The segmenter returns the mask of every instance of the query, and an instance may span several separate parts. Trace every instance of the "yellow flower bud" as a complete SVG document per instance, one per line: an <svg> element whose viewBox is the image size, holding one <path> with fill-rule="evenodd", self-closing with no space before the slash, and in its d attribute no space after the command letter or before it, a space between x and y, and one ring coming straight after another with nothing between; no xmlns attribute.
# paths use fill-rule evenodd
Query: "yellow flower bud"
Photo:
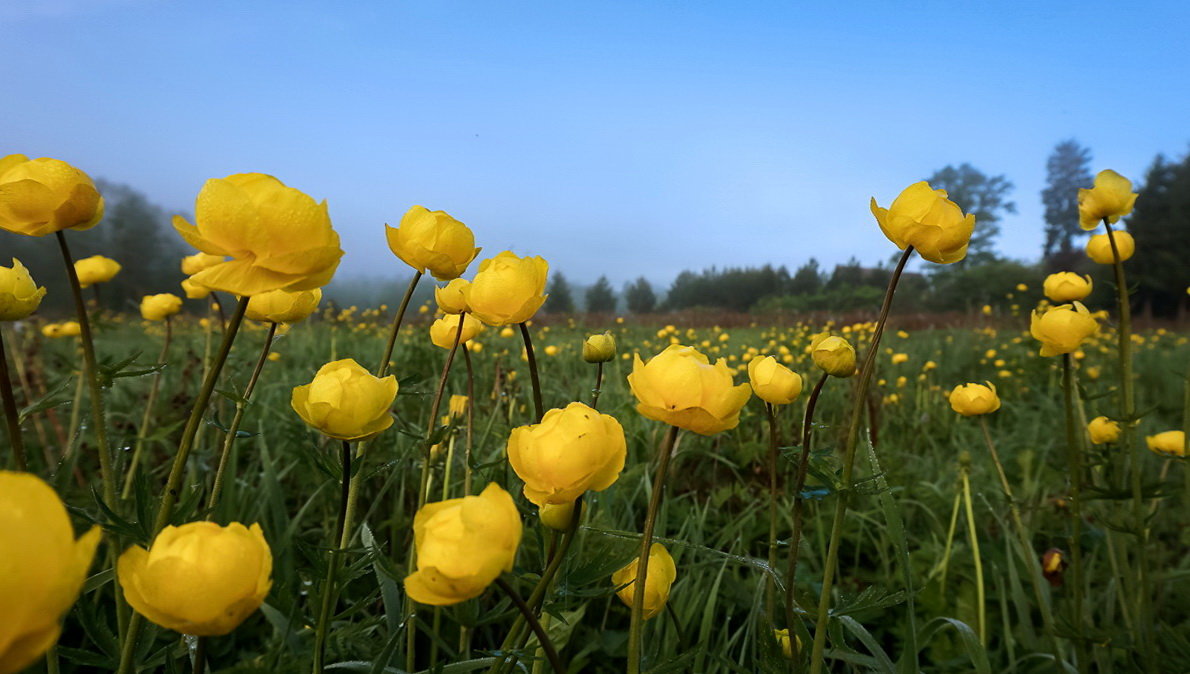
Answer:
<svg viewBox="0 0 1190 674"><path fill-rule="evenodd" d="M343 253L338 234L333 230L325 202L317 203L303 192L286 186L274 177L257 173L245 173L207 181L198 195L195 211L196 226L179 216L174 217L173 224L178 233L192 246L209 255L232 257L195 273L191 280L205 287L242 296L250 296L277 289L308 290L326 285L334 274Z"/></svg>
<svg viewBox="0 0 1190 674"><path fill-rule="evenodd" d="M1099 325L1086 308L1079 302L1050 307L1047 311L1033 311L1031 320L1030 331L1033 337L1042 343L1040 355L1047 357L1076 351L1084 341L1098 331Z"/></svg>
<svg viewBox="0 0 1190 674"><path fill-rule="evenodd" d="M973 416L986 414L999 410L1001 403L994 385L990 382L985 382L986 385L971 383L958 385L951 392L948 397L951 406L954 411L964 416Z"/></svg>
<svg viewBox="0 0 1190 674"><path fill-rule="evenodd" d="M575 502L561 504L544 504L539 507L539 516L543 524L548 527L557 531L567 531L572 523L575 509Z"/></svg>
<svg viewBox="0 0 1190 674"><path fill-rule="evenodd" d="M843 338L824 333L815 337L811 345L811 356L815 365L831 376L844 378L853 376L856 372L856 356L855 351L851 344Z"/></svg>
<svg viewBox="0 0 1190 674"><path fill-rule="evenodd" d="M1080 224L1084 230L1095 230L1104 219L1114 225L1121 217L1131 213L1138 195L1132 192L1132 185L1129 180L1112 170L1103 170L1095 177L1093 189L1079 189L1078 202Z"/></svg>
<svg viewBox="0 0 1190 674"><path fill-rule="evenodd" d="M792 659L795 651L794 644L796 644L796 651L800 652L802 644L800 637L794 634L792 641L788 629L774 630L774 635L783 654L786 658Z"/></svg>
<svg viewBox="0 0 1190 674"><path fill-rule="evenodd" d="M894 353L891 357L891 364L896 365L908 362L909 358L908 354L904 353Z"/></svg>
<svg viewBox="0 0 1190 674"><path fill-rule="evenodd" d="M596 363L609 362L615 358L617 348L615 339L611 331L600 334L591 335L583 342L582 353L583 360L588 363Z"/></svg>
<svg viewBox="0 0 1190 674"><path fill-rule="evenodd" d="M550 409L539 424L517 427L512 430L507 445L509 463L518 476L525 482L524 496L536 505L571 503L588 490L602 491L615 482L624 466L626 454L626 442L623 428L614 417L599 412L580 402L573 402L563 409Z"/></svg>
<svg viewBox="0 0 1190 674"><path fill-rule="evenodd" d="M91 564L101 533L96 525L76 540L66 509L54 490L41 479L31 474L0 470L0 550L2 554L0 581L0 672L18 672L31 664L56 642L61 630L59 620L77 598Z"/></svg>
<svg viewBox="0 0 1190 674"><path fill-rule="evenodd" d="M766 402L775 405L785 405L794 401L801 393L803 386L802 376L781 364L772 356L766 356L762 358L754 358L748 362L747 370L751 387L754 393Z"/></svg>
<svg viewBox="0 0 1190 674"><path fill-rule="evenodd" d="M464 290L471 282L461 278L454 278L443 287L434 287L435 299L440 310L447 314L458 314L469 311Z"/></svg>
<svg viewBox="0 0 1190 674"><path fill-rule="evenodd" d="M474 235L469 228L443 211L430 211L422 206L414 206L403 216L397 228L386 225L386 235L389 247L395 255L415 269L422 272L428 271L439 281L454 279L460 276L481 250L475 247Z"/></svg>
<svg viewBox="0 0 1190 674"><path fill-rule="evenodd" d="M0 229L29 236L42 236L66 229L87 229L97 224L104 215L104 200L87 174L61 160L46 158L30 160L24 155L14 154L0 158Z"/></svg>
<svg viewBox="0 0 1190 674"><path fill-rule="evenodd" d="M465 415L469 404L469 399L467 395L452 394L448 403L448 412L451 418L460 418Z"/></svg>
<svg viewBox="0 0 1190 674"><path fill-rule="evenodd" d="M158 294L145 296L140 303L140 311L143 318L149 321L161 321L179 312L182 306L182 298L169 293Z"/></svg>
<svg viewBox="0 0 1190 674"><path fill-rule="evenodd" d="M42 327L42 332L43 336L53 339L72 337L76 337L81 335L81 326L75 321L67 321L60 323L50 323Z"/></svg>
<svg viewBox="0 0 1190 674"><path fill-rule="evenodd" d="M78 260L73 264L81 287L85 288L95 284L108 282L121 271L122 267L117 261L100 255L96 255Z"/></svg>
<svg viewBox="0 0 1190 674"><path fill-rule="evenodd" d="M1149 449L1156 453L1171 456L1183 457L1186 456L1186 436L1184 431L1180 430L1170 430L1151 436L1146 436L1146 443Z"/></svg>
<svg viewBox="0 0 1190 674"><path fill-rule="evenodd" d="M1089 258L1096 263L1108 265L1115 263L1115 256L1112 249L1108 234L1105 233L1091 236L1086 245L1086 252ZM1131 234L1125 231L1113 231L1112 235L1119 253L1120 262L1126 261L1132 257L1135 251L1135 241Z"/></svg>
<svg viewBox="0 0 1190 674"><path fill-rule="evenodd" d="M902 251L912 244L924 259L941 264L957 262L966 256L968 246L975 224L974 214L964 215L958 205L948 199L946 190L931 188L927 182L921 181L906 188L892 203L888 209L879 207L873 197L870 204L871 210L884 234Z"/></svg>
<svg viewBox="0 0 1190 674"><path fill-rule="evenodd" d="M508 250L495 257L482 261L471 284L463 290L467 304L476 317L489 325L498 326L525 322L531 318L548 297L544 294L548 273L548 263L541 257L519 257Z"/></svg>
<svg viewBox="0 0 1190 674"><path fill-rule="evenodd" d="M461 320L462 322L462 332L459 344L464 344L483 332L485 328L482 322L475 318L470 314L448 314L434 322L429 329L431 340L434 345L446 349L452 349L456 341Z"/></svg>
<svg viewBox="0 0 1190 674"><path fill-rule="evenodd" d="M1090 439L1093 444L1103 444L1115 442L1119 437L1121 433L1121 428L1119 422L1108 419L1106 416L1099 416L1089 422L1087 428Z"/></svg>
<svg viewBox="0 0 1190 674"><path fill-rule="evenodd" d="M317 310L322 297L322 291L319 287L309 290L293 291L285 289L279 289L251 296L245 314L247 318L258 321L276 323L295 323L304 319Z"/></svg>
<svg viewBox="0 0 1190 674"><path fill-rule="evenodd" d="M212 291L204 286L195 282L190 278L182 280L180 284L187 298L192 299L204 299L208 297Z"/></svg>
<svg viewBox="0 0 1190 674"><path fill-rule="evenodd" d="M522 524L515 504L511 496L495 483L490 483L479 496L468 496L425 505L416 513L413 524L415 540L416 571L404 579L404 587L410 598L419 603L438 606L451 605L479 596L503 571L511 571L522 534Z"/></svg>
<svg viewBox="0 0 1190 674"><path fill-rule="evenodd" d="M648 619L658 615L664 608L669 596L671 587L676 578L676 564L662 543L653 542L646 562L647 568L645 583L644 605L642 609L643 618ZM635 592L635 582L638 576L639 557L635 557L628 565L615 572L612 576L612 583L619 588L617 595L625 605L632 609Z"/></svg>
<svg viewBox="0 0 1190 674"><path fill-rule="evenodd" d="M398 382L393 374L382 379L374 376L352 359L344 359L325 364L318 371L310 384L296 387L292 390L291 405L305 423L328 436L342 440L357 441L371 438L391 426L393 422L390 411L398 390Z"/></svg>
<svg viewBox="0 0 1190 674"><path fill-rule="evenodd" d="M1085 299L1092 291L1093 283L1090 275L1080 276L1072 272L1059 272L1047 276L1042 287L1046 297L1055 302L1068 302Z"/></svg>
<svg viewBox="0 0 1190 674"><path fill-rule="evenodd" d="M132 608L155 624L185 634L200 636L219 636L228 634L261 606L271 587L272 553L258 523L248 527L235 521L225 527L206 521L166 527L157 535L148 551L138 545L128 548L118 559L117 573L126 600Z"/></svg>
<svg viewBox="0 0 1190 674"><path fill-rule="evenodd" d="M36 311L46 293L46 288L37 286L26 267L18 259L12 258L12 267L0 267L0 321L14 321L24 319Z"/></svg>
<svg viewBox="0 0 1190 674"><path fill-rule="evenodd" d="M711 365L707 357L692 347L672 344L646 363L635 353L633 371L627 378L632 392L638 400L636 409L643 416L704 435L710 435L737 427L740 411L751 395L749 384L734 385L732 369L724 358Z"/></svg>
<svg viewBox="0 0 1190 674"><path fill-rule="evenodd" d="M202 271L225 261L225 257L220 255L212 255L202 252L183 257L180 266L182 273L188 276L192 276Z"/></svg>

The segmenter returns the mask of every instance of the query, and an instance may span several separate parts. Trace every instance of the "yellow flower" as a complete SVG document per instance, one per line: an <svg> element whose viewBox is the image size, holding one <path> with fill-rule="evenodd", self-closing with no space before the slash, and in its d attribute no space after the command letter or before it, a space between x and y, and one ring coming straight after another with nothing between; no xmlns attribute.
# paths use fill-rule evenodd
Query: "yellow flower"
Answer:
<svg viewBox="0 0 1190 674"><path fill-rule="evenodd" d="M800 375L779 363L773 356L766 356L762 358L754 358L748 362L747 370L752 391L765 402L775 405L785 405L794 401L801 393L803 386L803 382Z"/></svg>
<svg viewBox="0 0 1190 674"><path fill-rule="evenodd" d="M29 236L42 236L66 229L87 229L97 224L104 215L104 200L87 174L63 161L47 158L30 160L25 155L13 154L0 158L0 229Z"/></svg>
<svg viewBox="0 0 1190 674"><path fill-rule="evenodd" d="M664 608L669 596L671 587L676 577L676 564L662 543L653 542L646 562L647 570L645 584L644 605L642 609L643 618L648 619L658 615ZM638 576L639 557L635 557L628 565L615 572L612 576L612 583L619 588L617 595L625 605L632 608L635 590L635 582Z"/></svg>
<svg viewBox="0 0 1190 674"><path fill-rule="evenodd" d="M800 637L794 634L792 642L788 629L774 630L774 635L781 649L783 656L792 659L794 652L794 645L796 642L796 650L800 652L802 643Z"/></svg>
<svg viewBox="0 0 1190 674"><path fill-rule="evenodd" d="M156 537L148 551L138 545L128 548L118 559L117 574L126 600L132 608L155 624L185 634L200 636L219 636L228 634L261 606L271 587L272 553L258 523L248 527L235 521L224 527L206 521L166 527Z"/></svg>
<svg viewBox="0 0 1190 674"><path fill-rule="evenodd" d="M617 348L615 339L611 331L600 334L591 335L583 342L582 353L583 360L589 364L608 362L615 358Z"/></svg>
<svg viewBox="0 0 1190 674"><path fill-rule="evenodd" d="M635 353L633 371L627 378L632 392L638 400L636 408L643 416L704 435L711 435L738 426L740 411L751 395L749 384L734 385L732 368L721 358L712 366L707 357L692 347L672 344L646 363Z"/></svg>
<svg viewBox="0 0 1190 674"><path fill-rule="evenodd" d="M1086 245L1086 252L1089 258L1097 264L1114 264L1115 258L1108 235L1105 233L1091 236ZM1114 231L1112 237L1116 243L1121 263L1131 258L1135 251L1135 241L1131 234L1125 231Z"/></svg>
<svg viewBox="0 0 1190 674"><path fill-rule="evenodd" d="M531 318L548 297L544 294L548 272L548 263L541 257L519 257L508 250L495 257L482 261L472 283L462 291L467 304L478 318L489 325L498 326L524 322Z"/></svg>
<svg viewBox="0 0 1190 674"><path fill-rule="evenodd" d="M12 267L0 267L0 321L12 321L24 319L36 311L46 293L46 288L37 286L26 267L18 259L12 258Z"/></svg>
<svg viewBox="0 0 1190 674"><path fill-rule="evenodd" d="M575 501L563 504L544 504L539 507L539 517L543 525L558 531L567 531L572 523L575 509Z"/></svg>
<svg viewBox="0 0 1190 674"><path fill-rule="evenodd" d="M73 264L81 287L85 288L95 284L108 282L121 271L122 267L116 260L99 255L95 255L90 257L78 260Z"/></svg>
<svg viewBox="0 0 1190 674"><path fill-rule="evenodd" d="M319 287L309 290L293 290L279 289L251 296L245 314L247 318L258 321L276 323L296 323L306 318L317 310L322 297L322 291Z"/></svg>
<svg viewBox="0 0 1190 674"><path fill-rule="evenodd" d="M191 276L193 281L211 289L249 296L277 289L308 290L326 285L334 274L343 253L337 233L333 230L325 202L317 203L303 192L286 186L274 177L257 173L231 175L226 178L208 180L197 197L195 212L196 225L192 225L179 215L173 218L174 227L188 243L204 253L233 258L208 267Z"/></svg>
<svg viewBox="0 0 1190 674"><path fill-rule="evenodd" d="M182 298L169 293L158 294L145 296L140 303L140 311L143 318L149 321L161 321L179 312L182 306Z"/></svg>
<svg viewBox="0 0 1190 674"><path fill-rule="evenodd" d="M1097 175L1092 189L1079 189L1078 202L1080 224L1084 230L1094 230L1105 219L1113 225L1122 217L1131 213L1138 195L1132 192L1132 185L1129 180L1112 170L1104 170Z"/></svg>
<svg viewBox="0 0 1190 674"><path fill-rule="evenodd" d="M449 314L436 320L431 326L429 330L432 343L440 348L449 349L453 348L457 337L460 323L462 320L462 333L459 344L464 344L484 331L484 324L470 314Z"/></svg>
<svg viewBox="0 0 1190 674"><path fill-rule="evenodd" d="M204 299L210 295L212 291L204 286L195 282L191 279L187 278L182 280L180 284L187 298L192 299Z"/></svg>
<svg viewBox="0 0 1190 674"><path fill-rule="evenodd" d="M840 337L832 336L827 333L822 333L814 338L811 344L811 357L816 366L831 376L846 378L856 374L856 354L854 349L848 341Z"/></svg>
<svg viewBox="0 0 1190 674"><path fill-rule="evenodd" d="M1045 311L1033 311L1031 320L1030 331L1033 337L1042 343L1040 355L1047 357L1076 351L1086 339L1097 333L1099 326L1088 310L1079 302L1050 307Z"/></svg>
<svg viewBox="0 0 1190 674"><path fill-rule="evenodd" d="M958 385L951 392L948 397L951 406L954 411L964 416L973 416L986 414L999 410L1001 403L994 385L990 382L985 382L986 385L971 383Z"/></svg>
<svg viewBox="0 0 1190 674"><path fill-rule="evenodd" d="M566 408L548 410L539 424L522 426L513 429L508 440L507 451L509 462L515 472L525 483L524 494L527 499L539 506L571 503L588 490L602 491L615 482L624 466L626 455L626 442L623 428L614 417L600 413L580 402L572 402Z"/></svg>
<svg viewBox="0 0 1190 674"><path fill-rule="evenodd" d="M343 359L325 364L318 371L310 384L296 387L292 390L291 405L305 423L330 437L342 440L357 441L373 437L389 427L393 422L390 411L398 390L398 382L393 374L382 379L374 376L352 359Z"/></svg>
<svg viewBox="0 0 1190 674"><path fill-rule="evenodd" d="M1184 431L1180 430L1170 430L1151 436L1146 436L1146 442L1149 449L1155 453L1173 456L1184 457L1186 454L1186 436Z"/></svg>
<svg viewBox="0 0 1190 674"><path fill-rule="evenodd" d="M86 578L101 532L96 525L76 540L66 509L53 489L41 479L31 474L0 470L0 624L0 673L18 672L31 664L55 643L61 630L59 619L75 601Z"/></svg>
<svg viewBox="0 0 1190 674"><path fill-rule="evenodd" d="M188 276L192 276L198 273L225 261L225 257L220 255L212 255L200 252L182 258L180 266L182 273Z"/></svg>
<svg viewBox="0 0 1190 674"><path fill-rule="evenodd" d="M1119 422L1108 419L1106 416L1100 416L1095 418L1088 423L1088 431L1091 442L1095 444L1103 444L1115 442L1119 438L1121 430Z"/></svg>
<svg viewBox="0 0 1190 674"><path fill-rule="evenodd" d="M440 309L447 314L457 314L469 311L464 292L470 282L461 278L451 279L445 286L434 288L435 299Z"/></svg>
<svg viewBox="0 0 1190 674"><path fill-rule="evenodd" d="M908 354L904 353L894 353L891 357L891 364L895 365L903 363L908 362L909 358Z"/></svg>
<svg viewBox="0 0 1190 674"><path fill-rule="evenodd" d="M1046 297L1055 302L1067 302L1084 299L1092 292L1093 284L1090 275L1082 276L1072 272L1058 272L1047 276L1043 284L1043 290Z"/></svg>
<svg viewBox="0 0 1190 674"><path fill-rule="evenodd" d="M958 205L948 199L946 190L932 189L927 182L921 181L906 188L892 203L888 209L879 207L875 199L871 199L871 210L884 234L901 250L911 245L927 260L942 264L957 262L965 257L967 249L975 224L974 214L964 215Z"/></svg>
<svg viewBox="0 0 1190 674"><path fill-rule="evenodd" d="M67 321L60 323L50 323L42 327L42 332L43 336L53 339L69 337L76 337L81 335L81 327L77 321Z"/></svg>
<svg viewBox="0 0 1190 674"><path fill-rule="evenodd" d="M479 496L468 496L425 505L416 513L413 524L415 540L416 571L404 579L404 587L410 598L419 603L438 606L451 605L479 596L502 572L511 570L522 535L522 526L517 508L511 496L495 483L490 483Z"/></svg>
<svg viewBox="0 0 1190 674"><path fill-rule="evenodd" d="M460 276L481 250L475 247L474 235L469 228L443 211L430 211L422 206L414 206L403 216L397 228L386 225L386 235L389 247L395 255L415 269L422 272L428 271L439 281L454 279Z"/></svg>
<svg viewBox="0 0 1190 674"><path fill-rule="evenodd" d="M452 394L448 402L448 412L451 418L460 418L465 415L469 404L469 399L467 395Z"/></svg>

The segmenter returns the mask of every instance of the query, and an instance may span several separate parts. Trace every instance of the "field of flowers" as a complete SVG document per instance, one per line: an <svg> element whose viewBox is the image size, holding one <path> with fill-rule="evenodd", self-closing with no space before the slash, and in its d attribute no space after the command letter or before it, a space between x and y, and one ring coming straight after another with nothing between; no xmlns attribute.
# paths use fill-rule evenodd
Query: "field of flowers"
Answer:
<svg viewBox="0 0 1190 674"><path fill-rule="evenodd" d="M120 272L109 260L70 260L68 231L100 222L103 202L86 176L66 164L14 155L0 161L0 227L60 245L80 312L75 321L50 323L34 314L43 293L18 263L0 270L0 379L6 422L0 477L0 671L357 672L1055 672L1190 672L1190 473L1184 461L1190 416L1190 347L1186 335L1167 329L1133 330L1127 304L1083 307L1090 282L1072 273L1020 280L1015 299L1025 312L973 316L965 327L908 330L898 323L894 287L911 254L942 265L962 260L974 223L940 192L915 183L885 209L873 202L874 226L904 252L882 305L859 323L712 326L609 317L604 325L538 314L549 270L542 258L480 254L471 230L443 212L414 207L386 236L411 281L405 298L373 309L319 305L342 252L324 206L268 176L245 174L209 181L199 194L194 225L178 217L174 227L199 253L182 261L191 312L174 295L147 296L138 317L114 313L81 291ZM1131 241L1115 224L1133 208L1129 181L1107 170L1079 198L1086 229L1107 228L1087 246L1092 259L1114 267L1123 298ZM408 306L425 274L439 279L434 304Z"/></svg>

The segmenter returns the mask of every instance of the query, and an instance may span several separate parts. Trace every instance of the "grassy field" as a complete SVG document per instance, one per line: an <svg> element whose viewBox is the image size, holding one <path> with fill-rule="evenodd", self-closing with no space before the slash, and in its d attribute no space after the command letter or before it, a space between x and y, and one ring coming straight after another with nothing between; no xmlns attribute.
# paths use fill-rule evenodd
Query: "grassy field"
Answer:
<svg viewBox="0 0 1190 674"><path fill-rule="evenodd" d="M1025 316L991 318L979 328L901 331L894 316L881 344L832 597L827 656L830 671L990 671L1055 672L1022 559L1015 550L1010 513L977 420L953 413L945 395L958 383L991 381L1004 405L986 420L1022 512L1035 560L1053 547L1066 551L1071 527L1060 358L1040 358ZM778 411L778 566L768 568L769 438L764 405L754 397L735 429L712 437L680 433L655 534L674 555L678 572L666 612L645 624L645 663L650 672L773 672L790 670L771 632L785 620L766 608L766 582L783 584L794 489L788 484L797 461L806 396L819 375L806 352L811 336L826 328L854 340L862 357L871 325L699 327L556 321L531 327L546 409L592 399L596 370L579 357L585 335L611 329L620 353L606 368L598 408L620 420L628 436L628 465L613 487L587 496L581 528L545 604L546 628L572 672L623 672L630 611L616 598L610 576L635 556L664 424L641 417L625 380L635 352L647 359L672 342L692 345L737 369L736 382L747 382L747 359L773 354L806 378L802 398ZM290 392L325 362L350 356L370 370L382 355L391 313L359 310L297 324L276 339L236 440L223 496L213 514L204 510L224 433L266 337L262 325L245 323L198 438L173 521L260 522L274 557L274 584L263 608L229 636L208 640L210 669L227 672L306 672L340 499L338 447L308 428L290 408ZM431 402L447 352L429 344L426 315L417 315L402 329L392 361L400 386L394 426L369 444L355 467L363 484L356 530L338 576L341 589L329 634L329 671L405 672L407 641L402 589ZM110 510L99 503L98 471L84 401L76 406L77 341L8 331L6 339L41 405L24 425L33 471L53 482L81 524L101 523L127 543L146 543L158 496L219 330L179 316L145 446L145 467L127 499ZM1138 537L1126 515L1130 496L1116 445L1087 446L1081 541L1084 588L1058 570L1045 588L1066 658L1083 645L1096 671L1139 672L1147 662L1136 638L1132 574ZM455 359L445 393L473 395L472 494L494 480L515 496L526 526L510 583L527 596L539 576L556 535L542 526L503 455L510 428L533 421L530 379L518 332L488 328L465 359ZM1153 590L1154 653L1160 672L1190 671L1190 531L1190 472L1184 462L1144 450L1144 488L1149 528L1144 554ZM852 380L827 380L816 414L804 537L795 585L801 637L809 647L839 482L841 440L851 407ZM418 610L416 670L448 673L486 671L517 614L510 601L494 589L452 608ZM107 315L96 324L98 354L108 365L107 418L121 476L137 439L153 374L143 372L161 349L162 325ZM1134 337L1140 440L1185 424L1190 346L1185 335L1159 330ZM54 663L63 673L115 669L119 656L110 564L102 548L81 598L67 618ZM1106 328L1076 355L1082 419L1116 415L1119 378L1113 332ZM463 495L465 428L456 420L431 468L430 501ZM187 639L148 624L139 659L143 668L186 672ZM531 643L522 652L525 670L547 671ZM1074 594L1083 596L1083 620L1074 617ZM960 498L966 476L971 506Z"/></svg>

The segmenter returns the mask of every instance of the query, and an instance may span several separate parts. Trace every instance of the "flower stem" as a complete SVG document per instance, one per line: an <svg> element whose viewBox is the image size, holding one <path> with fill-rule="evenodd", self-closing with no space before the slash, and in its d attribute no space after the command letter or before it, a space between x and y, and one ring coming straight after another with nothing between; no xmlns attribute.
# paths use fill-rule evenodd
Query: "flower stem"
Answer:
<svg viewBox="0 0 1190 674"><path fill-rule="evenodd" d="M854 400L850 423L843 447L845 452L843 464L842 485L838 494L825 565L811 657L811 674L818 674L822 671L831 593L841 542L843 525L851 493L852 479L859 429L864 412L865 403L881 337L887 321L896 287L906 265L914 250L913 246L907 246L892 274L885 294L873 337L858 376L859 380L855 385Z"/></svg>
<svg viewBox="0 0 1190 674"><path fill-rule="evenodd" d="M386 376L405 313L415 289L424 272L418 269L414 274L409 283L395 316L383 356L377 368L377 378Z"/></svg>
<svg viewBox="0 0 1190 674"><path fill-rule="evenodd" d="M342 543L344 535L351 478L351 469L352 449L349 441L342 441L341 455L342 459L341 494L334 537L332 541L337 543L337 548L331 551L321 599L319 618L317 623L313 648L313 674L322 674L325 644L335 598L335 580L345 547Z"/></svg>
<svg viewBox="0 0 1190 674"><path fill-rule="evenodd" d="M1082 518L1081 509L1081 490L1083 479L1081 431L1075 422L1075 407L1076 385L1074 379L1073 362L1071 354L1062 354L1066 433L1066 449L1068 469L1071 531L1068 543L1070 550L1071 591L1073 595L1073 615L1072 620L1075 636L1075 647L1078 660L1077 665L1080 671L1089 671L1090 665L1084 634L1083 591L1083 572L1081 550Z"/></svg>
<svg viewBox="0 0 1190 674"><path fill-rule="evenodd" d="M544 415L544 409L539 375L537 363L529 330L527 324L523 322L519 324L521 334L524 342L530 374L535 412L535 419L534 423L540 423Z"/></svg>
<svg viewBox="0 0 1190 674"><path fill-rule="evenodd" d="M226 470L232 447L236 438L246 409L267 359L278 326L275 322L271 322L261 351L252 373L240 399L236 401L236 411L225 435L218 465L207 505L208 518L212 517L222 491Z"/></svg>
<svg viewBox="0 0 1190 674"><path fill-rule="evenodd" d="M773 628L777 628L774 615L775 607L775 586L773 578L777 561L777 540L778 500L779 496L777 475L778 469L778 453L779 441L775 406L766 402L765 406L769 435L768 460L769 484L769 520L768 563L770 572L766 577L766 614Z"/></svg>
<svg viewBox="0 0 1190 674"><path fill-rule="evenodd" d="M2 331L0 331L0 395L2 399L7 428L7 432L13 451L16 469L23 472L28 470L25 448L19 425L19 416L9 373Z"/></svg>
<svg viewBox="0 0 1190 674"><path fill-rule="evenodd" d="M165 334L161 351L157 360L158 370L154 373L132 456L125 478L121 498L127 500L130 496L135 476L138 469L145 443L154 417L153 413L172 337L172 328L171 317L167 316L165 320Z"/></svg>
<svg viewBox="0 0 1190 674"><path fill-rule="evenodd" d="M603 377L604 363L599 361L596 365L596 376L595 385L592 391L592 401L591 405L592 409L597 409L598 402L601 392Z"/></svg>
<svg viewBox="0 0 1190 674"><path fill-rule="evenodd" d="M566 670L562 663L559 655L545 631L531 609L509 584L498 576L494 582L510 599L520 612L538 638L539 642L556 674L565 674Z"/></svg>
<svg viewBox="0 0 1190 674"><path fill-rule="evenodd" d="M805 500L802 496L807 475L812 446L812 434L814 415L819 398L829 375L823 372L808 398L803 422L801 448L793 492L794 503L793 524L789 549L788 569L786 574L785 605L786 628L793 634L795 618L793 610L795 599L796 574L800 553L800 548L803 526ZM801 669L801 658L800 654L792 659L795 672Z"/></svg>
<svg viewBox="0 0 1190 674"><path fill-rule="evenodd" d="M648 568L648 560L658 512L660 508L670 461L678 430L677 426L670 426L659 449L658 465L654 478L653 488L644 525L637 568L637 576L634 582L628 649L628 674L639 674L641 663L641 651L643 628L643 609Z"/></svg>
<svg viewBox="0 0 1190 674"><path fill-rule="evenodd" d="M464 438L464 475L463 496L471 496L472 471L471 467L472 457L475 400L474 396L475 382L473 365L469 349L464 349L463 353L467 372L467 405L465 422L466 426Z"/></svg>
<svg viewBox="0 0 1190 674"><path fill-rule="evenodd" d="M972 500L969 477L969 466L963 466L960 470L964 506L975 571L976 583L977 630L981 644L986 647L987 641L987 636L984 576Z"/></svg>

